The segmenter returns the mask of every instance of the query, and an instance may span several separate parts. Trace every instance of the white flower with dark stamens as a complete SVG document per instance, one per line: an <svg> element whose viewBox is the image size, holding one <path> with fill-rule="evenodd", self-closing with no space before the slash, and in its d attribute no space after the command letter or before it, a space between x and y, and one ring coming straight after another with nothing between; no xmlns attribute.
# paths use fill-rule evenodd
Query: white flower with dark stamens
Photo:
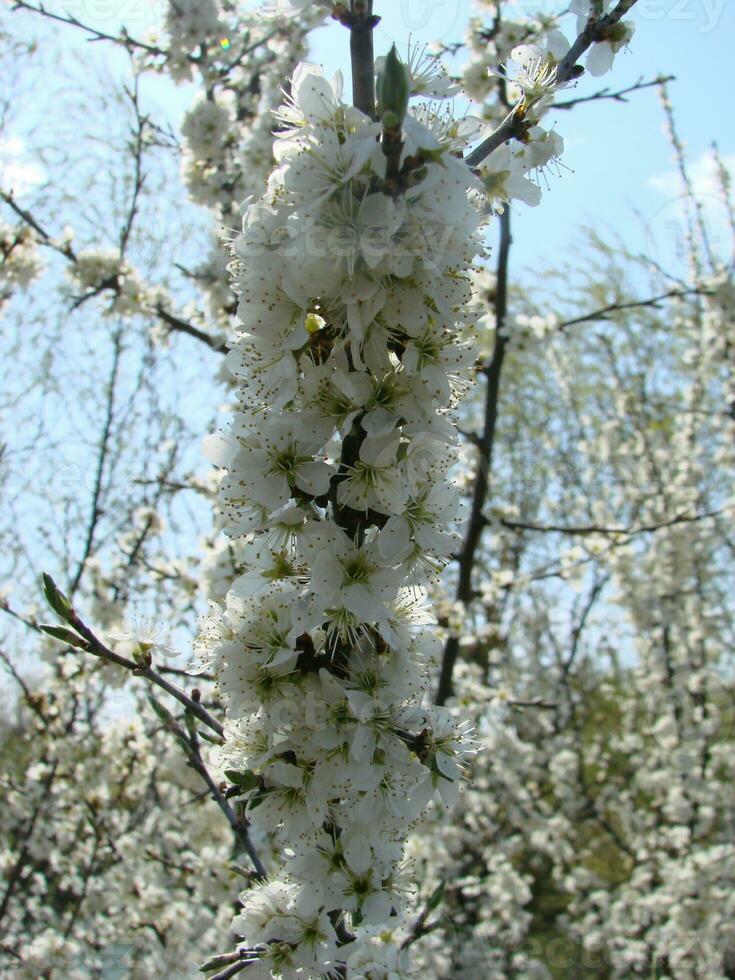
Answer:
<svg viewBox="0 0 735 980"><path fill-rule="evenodd" d="M346 613L345 622L357 624L357 634L364 629L363 624L375 623L379 630L391 633L385 604L395 596L402 577L400 571L387 567L379 552L377 544L358 547L338 528L334 527L327 533L318 525L314 525L310 534L305 537L305 553L312 563L312 576L310 586L314 607L325 612L333 623L340 623L340 612Z"/></svg>
<svg viewBox="0 0 735 980"><path fill-rule="evenodd" d="M230 474L238 474L245 496L256 504L274 510L283 506L298 492L317 497L328 492L332 470L328 463L315 457L324 444L324 434L302 432L285 422L273 422L264 432L248 439L239 440L239 446L230 466Z"/></svg>
<svg viewBox="0 0 735 980"><path fill-rule="evenodd" d="M518 199L531 206L537 206L541 200L541 191L537 186L525 177L522 162L513 152L509 145L505 144L493 152L488 159L483 162L480 172L487 192L490 199L504 204L514 199Z"/></svg>
<svg viewBox="0 0 735 980"><path fill-rule="evenodd" d="M242 562L246 569L233 583L231 589L234 595L247 598L266 592L272 584L277 583L296 587L308 581L308 566L297 558L292 549L275 546L262 536L247 544L242 553Z"/></svg>
<svg viewBox="0 0 735 980"><path fill-rule="evenodd" d="M398 452L401 440L399 431L394 430L383 435L365 439L360 447L359 460L349 469L347 478L340 483L337 494L340 505L363 511L372 509L384 514L394 514L402 512L407 502L408 492L398 459Z"/></svg>

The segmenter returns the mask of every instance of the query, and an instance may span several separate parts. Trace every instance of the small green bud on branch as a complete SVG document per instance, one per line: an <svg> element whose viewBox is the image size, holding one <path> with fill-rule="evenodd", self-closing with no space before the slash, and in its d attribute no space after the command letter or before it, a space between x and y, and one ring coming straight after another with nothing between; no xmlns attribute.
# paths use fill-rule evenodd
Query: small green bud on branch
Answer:
<svg viewBox="0 0 735 980"><path fill-rule="evenodd" d="M73 608L71 603L67 596L57 587L52 577L44 572L42 576L44 595L49 605L58 616L67 623L73 612Z"/></svg>
<svg viewBox="0 0 735 980"><path fill-rule="evenodd" d="M401 60L394 44L385 59L377 78L377 92L379 116L386 131L395 131L400 129L407 113L410 95L410 76L406 66Z"/></svg>
<svg viewBox="0 0 735 980"><path fill-rule="evenodd" d="M88 650L88 645L86 641L71 630L65 627L46 624L40 624L39 629L48 635L71 647L83 650Z"/></svg>

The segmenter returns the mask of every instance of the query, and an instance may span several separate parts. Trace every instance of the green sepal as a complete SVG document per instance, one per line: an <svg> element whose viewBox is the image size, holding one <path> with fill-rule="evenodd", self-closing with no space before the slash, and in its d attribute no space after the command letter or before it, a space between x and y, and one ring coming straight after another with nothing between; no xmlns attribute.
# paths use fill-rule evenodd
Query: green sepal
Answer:
<svg viewBox="0 0 735 980"><path fill-rule="evenodd" d="M260 783L260 778L253 773L249 771L242 772L230 769L224 771L225 777L232 783L245 791L257 787Z"/></svg>
<svg viewBox="0 0 735 980"><path fill-rule="evenodd" d="M158 718L168 726L175 724L175 720L169 710L159 701L153 696L151 694L147 695L147 699Z"/></svg>
<svg viewBox="0 0 735 980"><path fill-rule="evenodd" d="M435 910L443 900L446 888L446 881L441 881L430 897L427 903L427 909L429 912Z"/></svg>

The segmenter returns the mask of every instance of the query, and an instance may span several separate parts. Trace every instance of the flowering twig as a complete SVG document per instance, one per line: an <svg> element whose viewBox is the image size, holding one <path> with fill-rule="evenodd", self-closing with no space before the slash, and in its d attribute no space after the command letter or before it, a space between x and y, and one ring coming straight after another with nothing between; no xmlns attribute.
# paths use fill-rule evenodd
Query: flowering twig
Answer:
<svg viewBox="0 0 735 980"><path fill-rule="evenodd" d="M100 41L109 41L124 47L130 52L134 50L141 50L153 55L165 57L167 53L164 49L158 46L137 40L129 35L124 28L119 35L109 34L87 25L71 14L61 15L48 10L41 2L36 6L23 0L13 0L13 10L23 10L81 30L88 35L91 42ZM196 62L200 59L196 56L190 55L189 60Z"/></svg>
<svg viewBox="0 0 735 980"><path fill-rule="evenodd" d="M0 197L39 237L39 244L51 249L61 255L72 265L77 265L79 257L69 242L57 242L29 210L20 206L15 200L11 192L0 189ZM191 337L203 343L217 353L226 353L227 347L223 341L209 334L173 313L159 302L149 311L171 329ZM116 296L120 295L121 283L119 274L106 278L95 288L77 298L72 305L72 309L77 309L91 299L109 290ZM129 230L121 232L121 241L126 244L131 222L129 217L124 226Z"/></svg>
<svg viewBox="0 0 735 980"><path fill-rule="evenodd" d="M679 524L694 523L719 516L725 511L721 509L700 514L682 514L663 521L639 526L617 527L610 527L593 525L583 526L570 526L549 524L545 525L539 525L509 520L501 517L499 523L510 530L528 531L544 533L559 533L574 536L607 535L632 537L673 527Z"/></svg>
<svg viewBox="0 0 735 980"><path fill-rule="evenodd" d="M566 55L557 66L555 76L556 85L560 86L577 77L583 72L577 63L582 54L624 17L638 0L619 0L618 6L608 14L597 19L592 12L589 18L587 24ZM527 126L523 109L524 103L520 102L506 117L499 127L465 158L468 166L475 168L495 150L510 139L525 138Z"/></svg>
<svg viewBox="0 0 735 980"><path fill-rule="evenodd" d="M209 727L221 738L224 733L223 727L203 706L196 691L190 696L166 680L149 665L129 660L109 649L78 616L67 598L55 585L50 577L44 575L44 588L47 599L54 610L77 635L58 627L41 627L46 632L115 665L123 667L137 676L142 676L174 698L186 708L188 717L197 719ZM197 734L194 726L190 724L188 736L178 725L173 717L163 705L151 698L151 702L158 716L177 738L186 751L190 764L203 779L215 801L227 819L237 839L243 847L253 863L256 880L265 881L267 872L254 847L249 835L249 822L236 814L220 788L211 776L201 755Z"/></svg>
<svg viewBox="0 0 735 980"><path fill-rule="evenodd" d="M609 315L634 309L647 307L656 308L664 301L670 299L683 298L694 295L707 295L709 291L703 287L694 287L665 292L650 298L622 303L613 303L577 317L559 323L557 329L562 331L569 327L588 322L608 319Z"/></svg>
<svg viewBox="0 0 735 980"><path fill-rule="evenodd" d="M224 735L224 728L202 705L193 699L182 690L163 678L150 664L140 663L122 656L113 651L102 642L78 615L67 598L58 588L48 574L44 576L44 590L50 605L63 621L68 624L77 635L76 640L72 631L66 631L69 635L54 632L55 627L40 627L46 632L69 643L99 658L128 670L135 675L143 677L163 690L183 705L220 737Z"/></svg>
<svg viewBox="0 0 735 980"><path fill-rule="evenodd" d="M13 193L0 189L0 198L39 235L42 244L52 248L72 262L76 262L76 255L70 243L59 244L54 241L51 236L39 222L32 213L18 205L14 198Z"/></svg>

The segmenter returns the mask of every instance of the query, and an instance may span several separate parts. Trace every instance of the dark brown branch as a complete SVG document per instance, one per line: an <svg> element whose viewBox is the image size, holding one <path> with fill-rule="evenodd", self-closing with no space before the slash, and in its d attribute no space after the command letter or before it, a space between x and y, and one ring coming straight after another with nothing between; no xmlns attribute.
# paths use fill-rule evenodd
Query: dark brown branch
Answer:
<svg viewBox="0 0 735 980"><path fill-rule="evenodd" d="M241 961L232 965L212 976L210 980L228 980L244 970L249 966L249 961Z"/></svg>
<svg viewBox="0 0 735 980"><path fill-rule="evenodd" d="M209 334L166 310L165 308L159 305L155 310L155 315L164 322L173 330L187 335L203 343L215 352L224 354L227 353L228 348L226 343L216 337Z"/></svg>
<svg viewBox="0 0 735 980"><path fill-rule="evenodd" d="M186 678L198 681L215 681L216 679L215 675L207 673L195 674L182 669L166 666L158 666L158 672L162 674L168 674L172 676L186 677Z"/></svg>
<svg viewBox="0 0 735 980"><path fill-rule="evenodd" d="M718 510L701 514L691 515L679 515L662 522L639 526L617 527L611 527L592 525L583 526L547 525L537 525L500 518L499 523L503 526L511 530L566 534L572 536L604 535L617 536L621 535L631 537L647 533L652 533L684 523L693 523L720 516L724 511Z"/></svg>
<svg viewBox="0 0 735 980"><path fill-rule="evenodd" d="M345 13L340 20L350 29L350 46L352 75L353 105L371 118L375 118L375 77L373 31L379 20L373 13L373 0L351 0L349 14Z"/></svg>
<svg viewBox="0 0 735 980"><path fill-rule="evenodd" d="M209 334L172 313L159 303L151 313L173 330L187 335L203 343L217 353L226 353L228 348L225 342L218 338ZM58 245L31 212L19 206L15 201L11 192L0 190L0 198L39 235L40 244L53 250L60 254L72 264L77 263L77 256L70 244ZM109 290L118 296L120 288L119 276L114 276L102 282L99 286L75 300L71 309L77 309L89 300ZM129 230L121 232L121 241L125 247L132 222L130 215L125 227Z"/></svg>
<svg viewBox="0 0 735 980"><path fill-rule="evenodd" d="M36 6L23 0L13 0L13 10L23 10L80 30L87 34L90 41L108 41L119 45L125 48L130 52L134 50L141 50L153 55L165 57L168 53L160 47L134 39L123 29L119 35L112 35L87 25L71 14L61 15L48 10L41 2ZM200 58L189 55L188 60L196 63Z"/></svg>
<svg viewBox="0 0 735 980"><path fill-rule="evenodd" d="M120 256L124 257L138 212L138 203L145 179L143 172L143 155L145 143L144 139L147 121L141 112L139 100L138 80L136 76L134 87L132 91L127 88L123 89L130 100L135 114L136 124L133 133L132 149L134 164L133 184L131 199L126 218L120 237Z"/></svg>
<svg viewBox="0 0 735 980"><path fill-rule="evenodd" d="M572 630L572 643L569 655L562 665L563 679L567 679L579 651L581 639L591 614L611 576L607 574L595 582L584 604L579 620Z"/></svg>
<svg viewBox="0 0 735 980"><path fill-rule="evenodd" d="M90 514L83 552L70 586L70 595L74 595L78 588L87 563L93 551L96 529L103 512L101 506L102 486L108 453L115 406L115 397L122 347L122 331L117 331L113 343L113 360L106 392L106 406L105 419L98 452Z"/></svg>
<svg viewBox="0 0 735 980"><path fill-rule="evenodd" d="M267 872L252 842L249 832L250 823L243 817L239 817L210 774L202 758L197 735L193 733L187 738L183 731L179 728L176 734L186 743L190 746L190 764L205 782L213 798L229 823L236 840L244 849L248 855L255 870L254 879L263 882L267 880Z"/></svg>
<svg viewBox="0 0 735 980"><path fill-rule="evenodd" d="M18 205L15 201L12 192L7 192L0 189L0 198L39 235L43 244L53 249L63 255L72 262L76 262L76 255L70 244L63 246L56 245L49 234L30 212Z"/></svg>
<svg viewBox="0 0 735 980"><path fill-rule="evenodd" d="M10 675L20 688L23 693L23 697L26 704L43 724L47 725L47 719L41 708L39 699L35 697L23 678L16 669L11 660L5 652L0 649L0 662L2 662Z"/></svg>
<svg viewBox="0 0 735 980"><path fill-rule="evenodd" d="M467 605L472 599L472 575L476 554L486 522L483 513L488 494L498 416L501 376L505 357L507 341L503 329L507 315L509 256L512 240L509 208L500 215L500 240L497 264L497 280L495 300L495 340L491 362L483 368L487 383L483 431L478 448L477 472L473 490L471 512L463 546L458 559L459 568L456 600ZM436 698L436 704L444 704L452 692L452 677L459 650L459 638L451 635L445 646Z"/></svg>

